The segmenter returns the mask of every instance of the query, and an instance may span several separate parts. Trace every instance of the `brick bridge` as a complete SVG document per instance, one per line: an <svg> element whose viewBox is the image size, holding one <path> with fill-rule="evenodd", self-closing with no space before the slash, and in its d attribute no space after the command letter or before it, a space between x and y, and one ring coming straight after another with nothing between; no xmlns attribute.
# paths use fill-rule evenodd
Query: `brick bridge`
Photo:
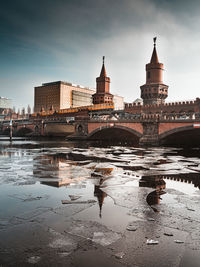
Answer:
<svg viewBox="0 0 200 267"><path fill-rule="evenodd" d="M37 132L39 126L36 125L32 120L26 119L15 119L14 121L13 119L12 127L13 135L18 136L25 136L32 133ZM4 120L0 125L0 133L4 135L9 135L10 131L10 121L8 120ZM39 131L40 133L40 130Z"/></svg>
<svg viewBox="0 0 200 267"><path fill-rule="evenodd" d="M109 114L105 112L100 114L90 114L90 118L85 120L75 120L75 136L89 139L104 140L111 140L115 139L119 140L131 141L145 145L175 144L179 145L190 144L200 144L200 99L197 98L193 101L189 101L170 103L166 103L150 105L130 104L125 105L125 109L122 111L114 111Z"/></svg>
<svg viewBox="0 0 200 267"><path fill-rule="evenodd" d="M196 144L200 144L200 114L192 112L193 113L179 113L157 114L142 114L144 115L133 114L131 118L114 117L110 118L103 116L99 116L96 118L84 119L75 121L75 132L74 137L77 138L112 141L113 140L124 141L136 143L143 145L160 145L164 144L173 145L175 144L180 145L195 143Z"/></svg>
<svg viewBox="0 0 200 267"><path fill-rule="evenodd" d="M69 114L61 116L60 115L42 116L31 117L25 120L17 120L13 121L13 133L20 136L29 134L45 136L45 135L68 136L73 139L100 140L124 142L146 145L161 145L165 144L169 145L200 144L200 99L194 101L174 103L168 103L160 105L129 105L125 107L125 110L119 111L111 111L89 112L82 115L79 111L77 114L73 114L74 121L69 121ZM1 125L1 133L9 132L9 121L4 121Z"/></svg>

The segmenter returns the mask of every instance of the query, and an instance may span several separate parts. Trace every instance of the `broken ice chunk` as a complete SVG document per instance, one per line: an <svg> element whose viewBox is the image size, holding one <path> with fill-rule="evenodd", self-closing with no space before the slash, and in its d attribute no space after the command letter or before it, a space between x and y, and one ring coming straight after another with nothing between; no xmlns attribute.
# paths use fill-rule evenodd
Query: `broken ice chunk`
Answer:
<svg viewBox="0 0 200 267"><path fill-rule="evenodd" d="M137 229L133 223L130 223L127 227L126 229L129 231L136 231Z"/></svg>
<svg viewBox="0 0 200 267"><path fill-rule="evenodd" d="M148 221L154 221L156 220L152 218L148 218Z"/></svg>
<svg viewBox="0 0 200 267"><path fill-rule="evenodd" d="M159 241L156 241L151 239L147 239L146 244L149 245L155 245L159 243Z"/></svg>
<svg viewBox="0 0 200 267"><path fill-rule="evenodd" d="M96 200L92 200L80 201L64 200L61 200L62 204L87 204L96 203Z"/></svg>
<svg viewBox="0 0 200 267"><path fill-rule="evenodd" d="M172 236L174 235L170 232L165 232L164 235L168 236Z"/></svg>
<svg viewBox="0 0 200 267"><path fill-rule="evenodd" d="M82 196L76 195L69 195L70 199L73 201L78 199Z"/></svg>
<svg viewBox="0 0 200 267"><path fill-rule="evenodd" d="M184 243L184 241L178 240L174 240L175 243L180 243L178 244Z"/></svg>
<svg viewBox="0 0 200 267"><path fill-rule="evenodd" d="M116 254L115 253L115 257L118 259L122 259L124 257L125 253L124 252L120 252Z"/></svg>
<svg viewBox="0 0 200 267"><path fill-rule="evenodd" d="M94 232L92 241L101 245L104 246L110 245L112 243L116 241L120 238L120 235L118 233L112 232L104 232L106 233L100 232Z"/></svg>

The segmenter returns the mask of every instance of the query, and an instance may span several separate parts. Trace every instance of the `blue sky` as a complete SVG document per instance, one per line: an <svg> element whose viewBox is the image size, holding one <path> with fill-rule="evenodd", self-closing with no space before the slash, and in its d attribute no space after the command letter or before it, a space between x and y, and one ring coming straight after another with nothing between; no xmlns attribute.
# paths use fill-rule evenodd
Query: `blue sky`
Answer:
<svg viewBox="0 0 200 267"><path fill-rule="evenodd" d="M157 49L160 62L164 63L164 81L169 87L169 94L168 101L192 99L200 96L199 76L200 72L200 2L196 0L191 1L177 0L172 1L160 0L58 0L28 0L6 1L0 1L0 34L1 38L0 47L0 96L12 98L15 106L20 108L29 104L33 107L33 97L34 87L46 82L61 80L95 88L96 84L95 80L100 73L103 55L107 58L105 60L107 72L111 79L111 92L125 97L125 101L131 102L140 96L140 86L145 83L145 64L149 62L153 47L153 37L157 36Z"/></svg>

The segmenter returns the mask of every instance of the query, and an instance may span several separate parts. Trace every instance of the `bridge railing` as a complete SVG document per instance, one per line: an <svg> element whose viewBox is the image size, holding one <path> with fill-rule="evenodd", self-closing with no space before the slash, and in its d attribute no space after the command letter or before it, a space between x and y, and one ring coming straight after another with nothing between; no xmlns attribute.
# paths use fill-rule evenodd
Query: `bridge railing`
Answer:
<svg viewBox="0 0 200 267"><path fill-rule="evenodd" d="M91 116L90 121L100 122L115 121L144 121L148 120L161 121L174 121L179 120L183 121L192 120L200 120L200 113L191 112L175 113L165 113L159 112L161 113L152 113L132 114L127 114L123 116L117 116L119 117L113 116L100 116L92 117Z"/></svg>

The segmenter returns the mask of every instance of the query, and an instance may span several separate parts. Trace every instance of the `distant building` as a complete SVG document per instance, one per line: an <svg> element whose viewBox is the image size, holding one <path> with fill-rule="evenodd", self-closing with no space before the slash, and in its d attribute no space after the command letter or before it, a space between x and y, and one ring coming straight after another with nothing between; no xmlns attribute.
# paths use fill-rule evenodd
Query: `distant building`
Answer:
<svg viewBox="0 0 200 267"><path fill-rule="evenodd" d="M12 100L4 97L0 97L0 114L5 113L7 113L11 108L12 110Z"/></svg>
<svg viewBox="0 0 200 267"><path fill-rule="evenodd" d="M113 95L113 99L114 107L115 110L123 110L124 108L124 97L116 95Z"/></svg>
<svg viewBox="0 0 200 267"><path fill-rule="evenodd" d="M43 83L42 86L35 87L34 98L34 110L35 112L39 112L42 108L47 111L53 107L56 110L68 108L73 107L83 106L92 104L92 95L94 94L94 90L84 87L70 83L62 81L56 81L58 82Z"/></svg>
<svg viewBox="0 0 200 267"><path fill-rule="evenodd" d="M140 103L142 105L143 104L143 100L141 98L138 98L132 102L136 104Z"/></svg>
<svg viewBox="0 0 200 267"><path fill-rule="evenodd" d="M34 98L34 111L40 113L41 109L45 111L52 109L57 110L73 107L92 105L93 96L96 92L95 90L90 88L77 85L68 82L60 81L55 81L57 82L44 83L40 86L35 87ZM111 94L116 109L123 109L124 105L124 98L116 95L112 96Z"/></svg>

